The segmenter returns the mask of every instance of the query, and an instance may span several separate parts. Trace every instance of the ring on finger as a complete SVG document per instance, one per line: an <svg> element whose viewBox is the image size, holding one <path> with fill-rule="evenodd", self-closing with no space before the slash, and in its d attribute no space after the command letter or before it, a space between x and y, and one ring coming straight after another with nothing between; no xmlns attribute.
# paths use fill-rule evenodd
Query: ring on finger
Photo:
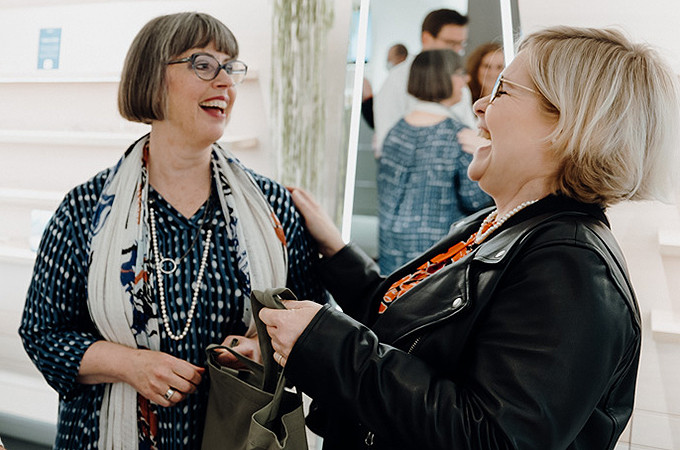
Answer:
<svg viewBox="0 0 680 450"><path fill-rule="evenodd" d="M163 396L166 400L170 400L170 398L177 392L171 387L170 387Z"/></svg>
<svg viewBox="0 0 680 450"><path fill-rule="evenodd" d="M279 353L276 353L277 357L277 363L280 365L282 365L283 355Z"/></svg>

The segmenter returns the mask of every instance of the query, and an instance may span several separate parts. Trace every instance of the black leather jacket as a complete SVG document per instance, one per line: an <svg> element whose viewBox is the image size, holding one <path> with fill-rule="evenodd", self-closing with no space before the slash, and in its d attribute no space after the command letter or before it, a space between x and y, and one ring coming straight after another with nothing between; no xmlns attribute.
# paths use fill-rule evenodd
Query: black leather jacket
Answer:
<svg viewBox="0 0 680 450"><path fill-rule="evenodd" d="M308 424L325 438L324 449L541 449L612 449L631 415L640 349L640 317L623 258L601 209L552 195L516 214L469 255L430 276L395 302L378 318L378 303L387 287L431 257L472 235L488 210L457 223L450 235L427 253L383 280L372 260L350 245L325 262L326 285L349 317L326 305L314 318L291 351L286 368L289 379L315 400Z"/></svg>

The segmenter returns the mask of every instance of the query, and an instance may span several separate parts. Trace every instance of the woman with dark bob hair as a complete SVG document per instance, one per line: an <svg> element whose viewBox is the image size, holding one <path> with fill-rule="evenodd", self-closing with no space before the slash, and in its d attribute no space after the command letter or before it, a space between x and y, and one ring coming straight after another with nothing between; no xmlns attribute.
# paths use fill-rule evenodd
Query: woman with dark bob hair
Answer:
<svg viewBox="0 0 680 450"><path fill-rule="evenodd" d="M445 236L452 223L489 205L491 198L480 189L478 184L467 177L467 168L473 156L463 151L456 136L465 126L452 117L450 108L462 100L462 90L467 81L461 56L449 49L421 51L412 62L407 86L408 92L415 100L412 110L398 121L385 138L381 157L378 162L379 241L379 264L381 273L388 274L418 255Z"/></svg>
<svg viewBox="0 0 680 450"><path fill-rule="evenodd" d="M119 111L125 119L150 124L151 132L131 145L116 166L103 171L68 194L48 225L40 245L20 330L26 351L61 399L55 449L193 449L200 448L208 391L204 376L205 347L214 342L237 347L242 353L257 359L259 355L248 298L251 290L285 285L306 297L324 301L326 292L309 278L315 249L285 188L243 166L232 154L216 143L224 132L236 95L236 85L246 77L247 65L238 60L238 43L227 27L215 18L202 13L180 13L158 17L148 22L134 39L125 62L119 88Z"/></svg>
<svg viewBox="0 0 680 450"><path fill-rule="evenodd" d="M555 26L526 36L515 59L501 74L492 93L474 103L480 131L490 142L476 151L467 173L494 199L495 206L457 222L448 236L421 255L385 278L380 275L375 264L354 246L345 245L326 215L303 190L292 194L323 254L322 278L344 312L311 302L288 303L289 310L264 309L260 314L272 337L276 360L285 367L288 379L314 399L309 425L325 437L325 449L507 449L613 449L632 414L641 340L640 316L624 257L610 229L605 208L620 201L659 198L671 194L673 159L678 153L679 96L676 75L649 46L632 43L619 31Z"/></svg>

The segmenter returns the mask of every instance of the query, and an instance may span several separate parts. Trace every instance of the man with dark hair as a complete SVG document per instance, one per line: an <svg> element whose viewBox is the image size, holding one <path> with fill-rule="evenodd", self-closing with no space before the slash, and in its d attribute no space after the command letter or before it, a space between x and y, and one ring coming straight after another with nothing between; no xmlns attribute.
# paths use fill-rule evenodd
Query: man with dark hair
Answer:
<svg viewBox="0 0 680 450"><path fill-rule="evenodd" d="M380 90L374 98L375 139L374 143L376 156L380 156L383 141L389 130L405 115L409 112L416 100L407 93L407 85L410 68L413 58L409 57L404 63L400 64L392 69ZM447 49L453 50L460 54L464 52L467 39L467 28L468 18L451 9L441 9L430 12L423 20L421 38L422 50ZM475 121L471 106L471 98L469 88L464 88L462 99L451 108L451 116L468 127L474 127Z"/></svg>
<svg viewBox="0 0 680 450"><path fill-rule="evenodd" d="M441 9L430 12L423 21L421 38L423 42L423 50L442 49L451 49L460 54L462 54L465 48L467 39L467 30L468 18L454 10L446 9Z"/></svg>

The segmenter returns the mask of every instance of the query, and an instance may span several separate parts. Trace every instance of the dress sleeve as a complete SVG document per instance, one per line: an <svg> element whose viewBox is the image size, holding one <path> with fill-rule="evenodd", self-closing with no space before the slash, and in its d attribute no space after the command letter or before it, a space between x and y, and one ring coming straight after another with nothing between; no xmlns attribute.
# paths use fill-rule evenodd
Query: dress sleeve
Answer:
<svg viewBox="0 0 680 450"><path fill-rule="evenodd" d="M86 246L87 240L82 227L88 221L76 212L84 197L89 195L74 191L67 196L47 225L38 250L19 331L25 350L45 379L61 396L68 398L76 392L80 385L76 380L82 357L89 346L101 338L94 327L87 308L87 263Z"/></svg>
<svg viewBox="0 0 680 450"><path fill-rule="evenodd" d="M299 299L306 299L315 301L319 303L326 303L330 300L328 294L322 285L318 273L318 250L316 244L308 232L304 224L304 220L296 208L289 192L284 186L263 177L255 177L259 184L266 198L271 205L283 228L285 234L288 254L288 272L287 287L291 289Z"/></svg>

